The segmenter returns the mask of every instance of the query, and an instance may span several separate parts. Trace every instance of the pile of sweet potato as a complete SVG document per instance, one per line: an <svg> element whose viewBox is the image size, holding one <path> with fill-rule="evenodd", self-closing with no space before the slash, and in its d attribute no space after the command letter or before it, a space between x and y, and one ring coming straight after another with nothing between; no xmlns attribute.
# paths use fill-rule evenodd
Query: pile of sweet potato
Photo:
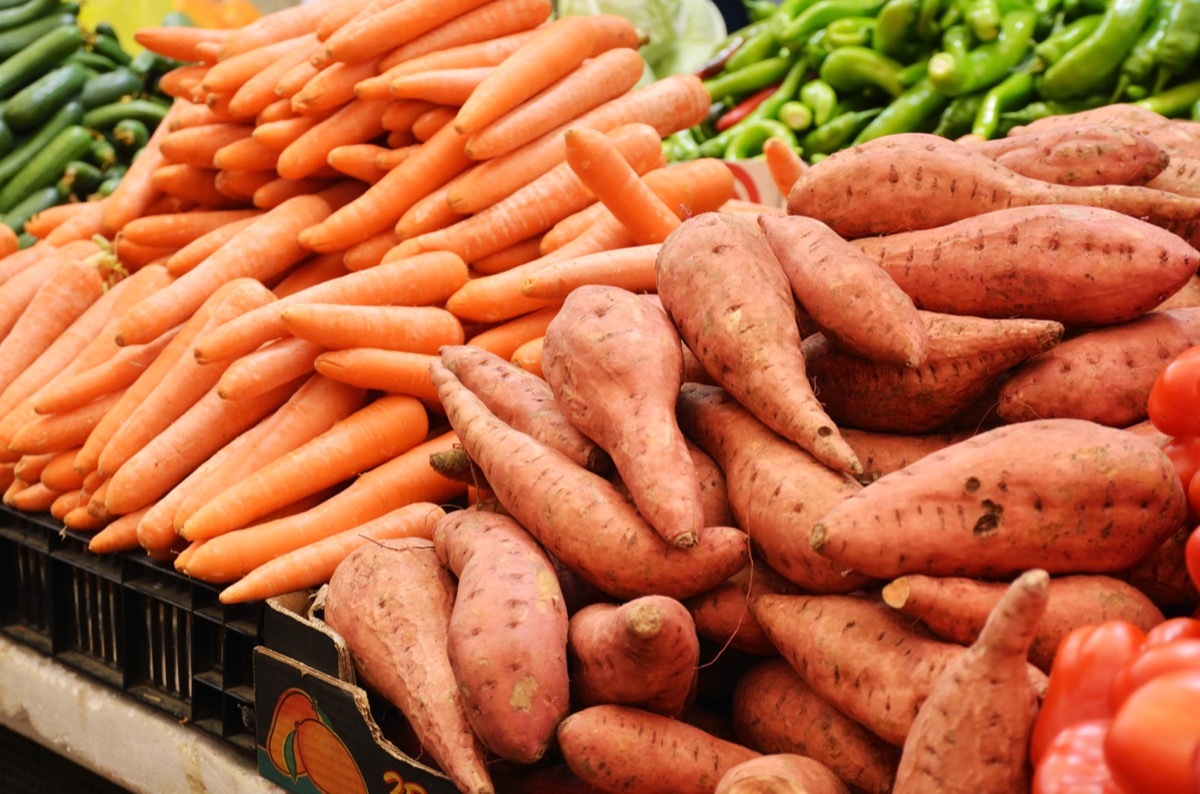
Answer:
<svg viewBox="0 0 1200 794"><path fill-rule="evenodd" d="M1162 437L1144 423L1149 386L1174 354L1200 342L1200 188L1184 176L1200 158L1200 127L1118 107L1029 125L994 150L919 134L895 135L832 155L798 176L784 214L702 214L685 221L660 248L655 295L595 284L572 291L545 332L540 378L476 347L446 346L432 365L432 381L461 447L434 464L471 482L472 506L444 514L428 538L368 544L345 559L328 586L325 618L346 640L363 680L404 711L428 756L465 792L1028 792L1028 737L1060 638L1075 627L1120 617L1147 628L1200 602L1185 573L1180 535L1194 520Z"/></svg>

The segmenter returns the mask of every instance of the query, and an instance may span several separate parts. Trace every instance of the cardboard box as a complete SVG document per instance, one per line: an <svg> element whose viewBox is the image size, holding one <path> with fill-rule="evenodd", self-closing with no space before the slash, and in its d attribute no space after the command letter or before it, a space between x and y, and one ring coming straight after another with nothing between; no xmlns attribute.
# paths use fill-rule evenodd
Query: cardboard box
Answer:
<svg viewBox="0 0 1200 794"><path fill-rule="evenodd" d="M261 775L288 790L302 794L334 791L373 794L455 794L458 790L436 767L419 762L421 748L399 711L356 684L349 653L341 637L321 621L309 615L309 596L303 592L268 600L264 617L263 643L255 650L254 663L258 766Z"/></svg>
<svg viewBox="0 0 1200 794"><path fill-rule="evenodd" d="M782 208L786 206L786 196L782 195L776 186L765 161L761 159L748 159L750 160L724 161L734 175L734 190L736 198L743 200Z"/></svg>

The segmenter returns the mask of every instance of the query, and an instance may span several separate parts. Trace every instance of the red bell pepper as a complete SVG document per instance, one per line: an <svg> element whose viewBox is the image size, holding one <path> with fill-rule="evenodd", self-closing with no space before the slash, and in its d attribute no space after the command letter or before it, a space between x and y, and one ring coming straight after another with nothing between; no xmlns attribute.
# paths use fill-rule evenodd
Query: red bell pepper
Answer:
<svg viewBox="0 0 1200 794"><path fill-rule="evenodd" d="M724 131L743 119L775 92L779 88L779 84L774 84L758 91L742 100L718 119L714 126L717 131Z"/></svg>
<svg viewBox="0 0 1200 794"><path fill-rule="evenodd" d="M1032 788L1032 794L1077 794L1084 791L1090 794L1130 794L1114 780L1104 755L1104 742L1111 722L1107 720L1091 720L1075 724L1059 732L1036 768Z"/></svg>
<svg viewBox="0 0 1200 794"><path fill-rule="evenodd" d="M1148 681L1131 694L1114 717L1104 741L1104 754L1115 780L1129 791L1159 794L1196 794L1198 783L1195 768L1195 757L1200 741L1200 668L1165 673Z"/></svg>
<svg viewBox="0 0 1200 794"><path fill-rule="evenodd" d="M1119 670L1114 679L1110 695L1110 702L1115 714L1119 711L1132 694L1150 681L1164 674L1181 670L1191 670L1200 671L1200 639L1181 638L1170 642L1146 647Z"/></svg>

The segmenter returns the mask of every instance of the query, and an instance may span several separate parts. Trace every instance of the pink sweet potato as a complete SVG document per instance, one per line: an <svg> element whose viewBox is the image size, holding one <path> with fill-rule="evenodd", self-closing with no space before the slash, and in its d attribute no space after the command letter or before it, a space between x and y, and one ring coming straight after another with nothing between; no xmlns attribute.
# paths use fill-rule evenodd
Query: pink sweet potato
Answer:
<svg viewBox="0 0 1200 794"><path fill-rule="evenodd" d="M998 163L955 142L926 133L904 133L882 137L835 153L805 171L788 196L788 212L820 219L844 237L853 238L936 227L1003 208L1016 206L1070 204L1101 207L1144 219L1182 237L1193 246L1200 244L1200 200L1146 187L1118 185L1078 186L1058 185L1018 175Z"/></svg>
<svg viewBox="0 0 1200 794"><path fill-rule="evenodd" d="M1037 566L1054 573L1105 573L1127 568L1175 532L1186 510L1183 488L1170 460L1161 449L1129 432L1080 420L1051 419L998 427L921 459L893 474L885 476L838 504L817 523L811 537L813 548L836 563L884 579L915 573L937 576L1003 577Z"/></svg>
<svg viewBox="0 0 1200 794"><path fill-rule="evenodd" d="M1200 148L1200 137L1193 123L1178 119L1170 119L1151 110L1129 103L1119 103L1099 107L1070 114L1062 114L1046 117L1009 130L1008 137L1014 137L1041 133L1053 129L1068 128L1086 124L1105 124L1124 128L1147 138L1168 152L1172 159L1182 155L1193 156Z"/></svg>
<svg viewBox="0 0 1200 794"><path fill-rule="evenodd" d="M749 541L744 533L732 527L706 527L694 547L687 549L672 547L655 532L611 483L499 420L436 359L431 365L431 374L450 423L468 454L481 468L499 503L552 554L598 588L622 599L655 593L682 599L714 587L745 565Z"/></svg>
<svg viewBox="0 0 1200 794"><path fill-rule="evenodd" d="M975 434L973 430L928 434L901 434L877 432L843 427L843 436L855 451L863 465L864 471L860 478L863 482L868 483L884 475L898 470L919 459L965 439Z"/></svg>
<svg viewBox="0 0 1200 794"><path fill-rule="evenodd" d="M728 770L719 782L714 794L849 794L848 789L831 770L812 758L795 754L775 754L745 761Z"/></svg>
<svg viewBox="0 0 1200 794"><path fill-rule="evenodd" d="M1200 273L1190 277L1188 281L1178 290L1155 307L1154 311L1164 311L1181 308L1191 308L1200 306Z"/></svg>
<svg viewBox="0 0 1200 794"><path fill-rule="evenodd" d="M912 367L921 364L928 353L929 345L925 327L909 294L857 247L843 239L821 221L801 216L774 216L763 214L758 222L768 243L783 269L802 308L821 331L845 350L869 360Z"/></svg>
<svg viewBox="0 0 1200 794"><path fill-rule="evenodd" d="M900 433L925 433L940 427L990 392L1003 375L1015 365L1054 347L1062 337L1063 325L1049 320L1017 319L989 319L921 311L929 339L929 352L923 364L915 368L869 361L843 351L822 334L811 335L802 344L808 373L828 414L840 424L865 430Z"/></svg>
<svg viewBox="0 0 1200 794"><path fill-rule="evenodd" d="M711 794L727 770L760 754L737 744L721 739L686 723L633 707L616 705L599 705L576 711L560 724L558 738L564 758L574 773L586 783L606 792L671 792L675 794Z"/></svg>
<svg viewBox="0 0 1200 794"><path fill-rule="evenodd" d="M458 578L457 594L449 623L447 651L469 721L483 744L501 758L530 764L542 757L570 706L566 650L568 621L563 596L551 561L532 537L513 519L497 512L469 509L448 513L434 528L433 539L438 557Z"/></svg>
<svg viewBox="0 0 1200 794"><path fill-rule="evenodd" d="M1049 582L1048 601L1030 648L1029 661L1048 673L1060 641L1071 631L1080 626L1098 624L1110 620L1125 620L1147 630L1164 619L1162 612L1147 596L1132 586L1114 577L1095 575L1053 577ZM1008 588L1007 584L954 577L935 577L909 575L894 580L882 589L882 598L888 605L919 620L937 636L948 641L969 645L976 641L991 612L1001 600Z"/></svg>
<svg viewBox="0 0 1200 794"><path fill-rule="evenodd" d="M757 227L743 218L707 212L688 219L665 240L656 265L659 298L682 338L713 378L771 429L804 448L833 469L858 473L862 468L813 394L805 375L794 298L786 276Z"/></svg>
<svg viewBox="0 0 1200 794"><path fill-rule="evenodd" d="M1020 135L965 143L966 148L984 155L1020 175L1058 184L1083 186L1102 185L1144 185L1162 172L1171 158L1167 152L1144 135L1114 124L1092 123L1078 123L1047 128Z"/></svg>
<svg viewBox="0 0 1200 794"><path fill-rule="evenodd" d="M608 452L637 509L649 524L672 545L683 547L694 545L704 524L700 482L685 441L675 421L675 403L681 382L682 358L680 337L667 315L636 294L617 287L590 285L574 289L545 331L542 358L543 374L570 423Z"/></svg>
<svg viewBox="0 0 1200 794"><path fill-rule="evenodd" d="M573 703L578 707L606 704L625 704L674 717L682 713L695 686L699 659L699 640L693 620L684 605L672 598L651 595L634 599L621 604L596 604L583 608L571 617L568 635Z"/></svg>
<svg viewBox="0 0 1200 794"><path fill-rule="evenodd" d="M1030 789L1029 745L1040 696L1028 678L1026 657L1048 599L1048 574L1034 569L1017 578L991 612L978 640L965 652L958 655L936 679L911 728L901 754L893 794L938 794L949 791L976 792L983 794L1026 794Z"/></svg>
<svg viewBox="0 0 1200 794"><path fill-rule="evenodd" d="M481 794L494 791L485 763L484 750L471 729L447 653L448 628L457 588L451 575L438 559L431 541L421 538L405 538L368 544L351 553L339 564L330 581L325 606L325 621L344 638L359 678L404 713L423 747L461 791Z"/></svg>
<svg viewBox="0 0 1200 794"><path fill-rule="evenodd" d="M697 633L721 646L728 646L757 655L772 656L778 653L749 610L749 600L764 593L798 593L799 588L774 571L761 560L753 561L728 580L709 591L690 598L685 602L694 621Z"/></svg>
<svg viewBox="0 0 1200 794"><path fill-rule="evenodd" d="M1110 325L1140 317L1184 286L1200 265L1200 252L1176 235L1137 218L1099 207L1069 206L1024 206L998 209L941 227L854 240L854 244L882 268L921 310L999 318L1015 317L1055 320L1069 327Z"/></svg>
<svg viewBox="0 0 1200 794"><path fill-rule="evenodd" d="M725 473L731 506L739 526L747 530L755 547L774 571L810 592L850 592L868 583L869 579L830 562L812 549L806 537L814 524L833 507L861 490L861 486L848 476L827 467L799 447L772 432L720 387L684 384L678 399L679 422L685 433L717 461Z"/></svg>
<svg viewBox="0 0 1200 794"><path fill-rule="evenodd" d="M749 668L738 681L731 702L734 735L739 742L765 754L794 753L813 758L829 768L854 789L872 794L886 794L890 792L899 755L897 747L883 741L815 692L785 660L776 658L762 661Z"/></svg>
<svg viewBox="0 0 1200 794"><path fill-rule="evenodd" d="M1153 383L1172 358L1200 341L1200 308L1185 308L1152 312L1128 323L1088 330L1017 366L1001 387L998 412L1008 423L1047 418L1078 418L1116 427L1124 427L1146 418L1146 404Z"/></svg>
<svg viewBox="0 0 1200 794"><path fill-rule="evenodd" d="M1195 155L1186 157L1171 157L1169 164L1164 170L1146 184L1150 187L1168 192L1186 196L1200 197L1200 150Z"/></svg>

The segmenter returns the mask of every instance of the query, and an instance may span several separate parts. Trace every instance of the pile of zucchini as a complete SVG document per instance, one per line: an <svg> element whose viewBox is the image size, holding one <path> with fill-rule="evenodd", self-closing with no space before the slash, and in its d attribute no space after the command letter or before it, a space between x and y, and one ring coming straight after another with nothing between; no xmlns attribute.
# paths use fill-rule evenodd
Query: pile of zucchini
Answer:
<svg viewBox="0 0 1200 794"><path fill-rule="evenodd" d="M25 221L41 210L57 204L106 195L113 190L138 150L142 147L169 107L169 98L155 92L159 76L177 64L145 50L133 56L123 48L114 29L103 22L86 31L78 22L79 3L69 0L0 0L0 221L21 235ZM187 24L182 16L166 20L164 24ZM23 245L33 241L22 237Z"/></svg>

